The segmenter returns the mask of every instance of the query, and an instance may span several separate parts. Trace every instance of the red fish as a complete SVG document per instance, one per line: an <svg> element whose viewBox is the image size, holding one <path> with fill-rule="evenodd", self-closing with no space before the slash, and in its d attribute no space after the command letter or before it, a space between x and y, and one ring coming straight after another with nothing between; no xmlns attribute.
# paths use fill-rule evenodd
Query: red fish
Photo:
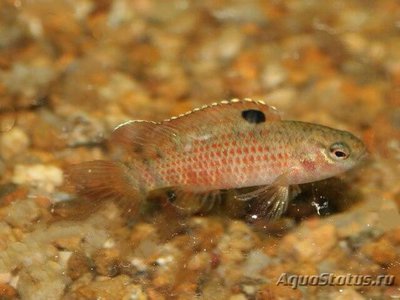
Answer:
<svg viewBox="0 0 400 300"><path fill-rule="evenodd" d="M236 198L244 201L255 198L262 199L265 213L270 218L278 217L286 210L288 203L298 189L294 188L299 184L321 180L342 173L358 164L366 152L363 142L350 133L311 123L282 120L276 110L261 101L234 100L211 104L161 122L143 121L129 121L117 127L111 135L110 142L118 159L111 161L92 161L72 166L68 172L69 179L75 184L78 194L92 198L108 198L131 197L133 202L144 198L150 190L169 187L176 189L174 205L184 208L189 207L198 199L203 199L198 203L211 202L218 196L221 189L234 189L246 187L259 186L255 191L237 195Z"/></svg>

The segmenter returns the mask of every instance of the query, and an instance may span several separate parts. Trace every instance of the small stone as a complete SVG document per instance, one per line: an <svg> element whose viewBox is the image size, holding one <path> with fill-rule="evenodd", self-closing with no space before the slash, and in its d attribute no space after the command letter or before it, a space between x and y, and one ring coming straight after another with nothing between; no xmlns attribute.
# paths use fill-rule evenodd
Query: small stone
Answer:
<svg viewBox="0 0 400 300"><path fill-rule="evenodd" d="M94 264L95 262L96 272L99 274L112 277L119 273L120 269L120 251L116 248L111 248L109 249L101 249L96 252L93 256Z"/></svg>
<svg viewBox="0 0 400 300"><path fill-rule="evenodd" d="M18 298L17 297L17 292L13 287L9 285L4 283L0 283L0 299L5 299L3 300L11 299L9 300Z"/></svg>
<svg viewBox="0 0 400 300"><path fill-rule="evenodd" d="M27 135L20 127L15 127L9 131L5 132L1 132L0 139L0 154L3 158L8 160L15 156L24 152L29 147L30 143L29 137Z"/></svg>
<svg viewBox="0 0 400 300"><path fill-rule="evenodd" d="M342 239L360 239L364 236L369 236L372 232L376 225L379 221L379 215L375 212L369 212L353 210L345 214L338 214L330 217L330 219L337 229L338 237Z"/></svg>
<svg viewBox="0 0 400 300"><path fill-rule="evenodd" d="M54 191L56 187L60 186L63 182L63 173L61 169L53 165L44 165L39 164L35 165L16 165L14 170L14 174L11 180L13 183L18 184L30 186L36 188L41 191L45 192L50 193Z"/></svg>
<svg viewBox="0 0 400 300"><path fill-rule="evenodd" d="M70 236L66 237L62 237L55 239L53 243L58 248L71 251L76 251L80 249L82 238L81 236Z"/></svg>
<svg viewBox="0 0 400 300"><path fill-rule="evenodd" d="M11 111L9 112L2 112L2 114L0 116L0 132L3 133L9 132L15 127L17 119L17 115L14 110L10 107ZM2 87L0 82L0 93ZM0 106L0 109L2 109L5 107Z"/></svg>
<svg viewBox="0 0 400 300"><path fill-rule="evenodd" d="M88 263L88 259L83 253L79 252L74 252L70 257L67 264L67 274L70 278L74 280L80 277L84 274L90 271L90 268Z"/></svg>
<svg viewBox="0 0 400 300"><path fill-rule="evenodd" d="M29 107L38 103L43 96L45 89L47 89L50 83L56 75L55 70L52 66L51 62L46 56L37 56L37 57L29 59L29 63L22 62L21 60L17 60L13 63L11 68L2 74L1 80L10 95L14 95L15 101L20 106Z"/></svg>
<svg viewBox="0 0 400 300"><path fill-rule="evenodd" d="M398 227L391 230L384 234L384 238L385 238L389 241L394 245L396 246L400 246L400 227Z"/></svg>
<svg viewBox="0 0 400 300"><path fill-rule="evenodd" d="M301 227L293 233L286 235L282 240L281 247L282 253L286 253L292 256L297 260L317 262L325 258L329 252L337 243L337 235L335 227L330 224L322 224L310 230L305 227Z"/></svg>
<svg viewBox="0 0 400 300"><path fill-rule="evenodd" d="M274 88L278 86L286 80L287 76L286 71L280 64L272 63L271 64L267 64L263 73L261 74L262 80L266 88L269 89Z"/></svg>
<svg viewBox="0 0 400 300"><path fill-rule="evenodd" d="M154 225L143 223L136 225L134 229L129 238L130 246L134 251L135 256L142 257L146 258L152 255L157 251L159 244L159 239L156 228Z"/></svg>
<svg viewBox="0 0 400 300"><path fill-rule="evenodd" d="M243 267L243 275L247 277L252 278L260 276L259 272L271 263L271 258L269 257L259 250L252 250L248 255Z"/></svg>
<svg viewBox="0 0 400 300"><path fill-rule="evenodd" d="M146 289L147 295L149 300L164 300L166 299L163 294L159 292L152 288L148 288Z"/></svg>
<svg viewBox="0 0 400 300"><path fill-rule="evenodd" d="M35 264L25 268L19 273L19 278L17 286L17 290L21 298L30 300L37 299L60 299L64 293L65 288L69 280L64 274L64 269L58 264L50 260L40 265Z"/></svg>
<svg viewBox="0 0 400 300"><path fill-rule="evenodd" d="M230 295L229 300L247 300L247 298L245 294L236 294L231 296Z"/></svg>
<svg viewBox="0 0 400 300"><path fill-rule="evenodd" d="M12 274L10 273L0 273L0 284L10 283L8 282L10 282L12 278Z"/></svg>
<svg viewBox="0 0 400 300"><path fill-rule="evenodd" d="M174 241L170 241L172 242L160 245L159 250L157 257L153 263L156 267L156 268L153 274L152 282L153 286L160 289L170 288L176 284L177 284L177 278L179 273L180 267L183 262L183 249L171 243Z"/></svg>
<svg viewBox="0 0 400 300"><path fill-rule="evenodd" d="M220 222L205 218L195 217L190 219L189 224L189 229L192 235L196 237L196 239L193 239L193 243L195 243L192 248L205 251L209 251L214 249L219 241L222 235L224 230Z"/></svg>
<svg viewBox="0 0 400 300"><path fill-rule="evenodd" d="M5 215L5 220L12 225L19 228L26 227L33 224L32 223L39 218L41 214L39 207L34 199L28 199L22 200L12 202L8 207L6 217Z"/></svg>
<svg viewBox="0 0 400 300"><path fill-rule="evenodd" d="M69 260L73 253L70 251L59 251L58 254L58 263L64 268L66 268Z"/></svg>
<svg viewBox="0 0 400 300"><path fill-rule="evenodd" d="M150 224L144 223L140 223L135 226L134 229L131 234L129 239L132 246L136 248L143 240L158 240L157 230L156 227Z"/></svg>
<svg viewBox="0 0 400 300"><path fill-rule="evenodd" d="M210 253L206 252L201 252L192 256L188 263L187 268L190 270L198 272L203 272L209 270L211 267L211 257Z"/></svg>
<svg viewBox="0 0 400 300"><path fill-rule="evenodd" d="M7 247L11 242L15 242L16 238L14 234L11 226L7 223L3 221L1 222L0 223L0 251L1 251L7 248ZM1 279L0 281L1 283Z"/></svg>
<svg viewBox="0 0 400 300"><path fill-rule="evenodd" d="M364 38L361 34L353 32L348 32L350 33L347 33L342 36L342 40L345 45L345 46L352 54L356 55L360 55L364 53L366 48L369 46L369 41Z"/></svg>
<svg viewBox="0 0 400 300"><path fill-rule="evenodd" d="M129 299L146 300L147 297L142 286L131 283L131 279L125 275L121 275L113 278L107 278L104 280L99 281L95 281L77 288L72 295L71 295L73 299L96 299L119 300L131 300Z"/></svg>
<svg viewBox="0 0 400 300"><path fill-rule="evenodd" d="M377 263L382 265L387 266L394 262L398 257L397 257L396 248L385 238L381 238L380 240L364 245L364 246L361 250L364 254L371 258L371 259Z"/></svg>

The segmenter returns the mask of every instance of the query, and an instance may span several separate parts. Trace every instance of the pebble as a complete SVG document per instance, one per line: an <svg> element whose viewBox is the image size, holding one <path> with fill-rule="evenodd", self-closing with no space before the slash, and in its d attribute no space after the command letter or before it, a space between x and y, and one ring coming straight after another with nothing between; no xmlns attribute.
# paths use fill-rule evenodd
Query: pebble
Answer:
<svg viewBox="0 0 400 300"><path fill-rule="evenodd" d="M210 270L211 269L211 265L212 259L211 254L207 252L201 252L192 256L188 262L187 267L190 270L196 272L206 272Z"/></svg>
<svg viewBox="0 0 400 300"><path fill-rule="evenodd" d="M29 63L25 62L17 61L14 62L9 70L5 72L3 71L0 77L0 81L4 86L10 95L14 95L17 104L27 107L37 104L44 95L44 92L48 87L50 83L54 78L56 74L55 69L51 66L50 61L47 57L40 53L36 58L31 59Z"/></svg>
<svg viewBox="0 0 400 300"><path fill-rule="evenodd" d="M400 227L395 227L397 228L394 228L384 234L384 238L385 238L389 241L394 245L396 246L400 246Z"/></svg>
<svg viewBox="0 0 400 300"><path fill-rule="evenodd" d="M50 193L55 191L56 187L60 186L63 182L63 173L61 169L56 166L52 165L43 165L38 164L34 165L16 165L14 169L14 173L12 178L12 182L16 184L29 186L37 189L42 192Z"/></svg>
<svg viewBox="0 0 400 300"><path fill-rule="evenodd" d="M248 277L249 278L256 277L260 276L260 271L266 267L272 262L271 258L264 254L262 251L258 250L252 250L248 255L243 267L243 275Z"/></svg>
<svg viewBox="0 0 400 300"><path fill-rule="evenodd" d="M90 282L89 284L78 287L70 296L75 299L97 299L120 300L130 300L128 299L146 300L147 297L142 286L133 283L130 277L126 275L120 275L111 279L106 277L102 280Z"/></svg>
<svg viewBox="0 0 400 300"><path fill-rule="evenodd" d="M394 262L398 257L396 249L390 241L385 238L382 238L377 241L364 245L361 251L370 258L377 263L382 265L387 266Z"/></svg>
<svg viewBox="0 0 400 300"><path fill-rule="evenodd" d="M325 258L337 243L337 232L334 226L330 224L322 224L311 229L304 225L295 230L294 232L287 235L283 238L280 246L281 252L293 257L296 260L305 261L318 262Z"/></svg>
<svg viewBox="0 0 400 300"><path fill-rule="evenodd" d="M74 252L70 257L67 263L67 275L73 280L75 280L82 276L90 271L90 268L88 259L83 253L79 252Z"/></svg>
<svg viewBox="0 0 400 300"><path fill-rule="evenodd" d="M7 300L8 299L16 299L17 297L17 292L13 287L9 285L4 283L0 283L0 298L3 299Z"/></svg>
<svg viewBox="0 0 400 300"><path fill-rule="evenodd" d="M245 294L236 294L231 296L230 295L229 300L246 300L248 299Z"/></svg>
<svg viewBox="0 0 400 300"><path fill-rule="evenodd" d="M1 221L0 224L0 251L6 248L11 242L15 242L16 237L14 236L12 228L9 224L4 221Z"/></svg>
<svg viewBox="0 0 400 300"><path fill-rule="evenodd" d="M119 273L120 269L120 261L121 263L120 255L120 251L116 248L111 248L109 249L101 249L99 250L93 255L93 259L97 273L101 275L112 277Z"/></svg>
<svg viewBox="0 0 400 300"><path fill-rule="evenodd" d="M64 271L56 262L48 261L43 264L37 265L36 264L22 270L19 274L19 279L17 289L19 296L23 299L34 300L57 299L61 298L64 293L64 290L69 280L64 274Z"/></svg>
<svg viewBox="0 0 400 300"><path fill-rule="evenodd" d="M287 75L285 70L280 64L274 63L268 63L265 67L265 69L261 75L261 79L267 89L270 89L275 88L281 84L287 79Z"/></svg>
<svg viewBox="0 0 400 300"><path fill-rule="evenodd" d="M8 131L1 133L0 138L0 154L3 158L7 160L11 159L17 155L22 154L26 151L30 144L30 140L27 134L22 128L16 126Z"/></svg>
<svg viewBox="0 0 400 300"><path fill-rule="evenodd" d="M32 225L33 222L39 219L41 215L41 211L39 207L34 199L27 199L23 200L13 201L8 208L4 220L10 224L15 227L21 228L25 228Z"/></svg>

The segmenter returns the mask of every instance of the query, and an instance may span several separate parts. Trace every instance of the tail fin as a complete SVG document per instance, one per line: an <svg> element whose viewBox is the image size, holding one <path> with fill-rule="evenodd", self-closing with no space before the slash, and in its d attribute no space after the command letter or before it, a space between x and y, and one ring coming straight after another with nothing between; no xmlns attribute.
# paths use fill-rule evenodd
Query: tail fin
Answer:
<svg viewBox="0 0 400 300"><path fill-rule="evenodd" d="M105 199L122 200L129 200L133 205L137 204L143 196L139 190L139 181L135 178L135 174L131 174L126 166L121 163L117 162L101 160L95 160L69 166L66 170L65 176L68 183L73 185L78 195L91 200L101 200Z"/></svg>

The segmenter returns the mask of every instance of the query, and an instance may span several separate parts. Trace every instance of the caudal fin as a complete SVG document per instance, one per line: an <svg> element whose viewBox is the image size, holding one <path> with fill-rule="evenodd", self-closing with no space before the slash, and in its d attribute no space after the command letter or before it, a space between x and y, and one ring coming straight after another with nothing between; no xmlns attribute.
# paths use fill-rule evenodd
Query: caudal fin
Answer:
<svg viewBox="0 0 400 300"><path fill-rule="evenodd" d="M143 197L140 194L138 181L134 176L136 174L130 174L127 167L121 163L117 162L101 160L95 160L69 166L66 170L65 175L67 182L73 186L78 195L91 200L100 200L107 199L132 201L132 203L136 203Z"/></svg>

